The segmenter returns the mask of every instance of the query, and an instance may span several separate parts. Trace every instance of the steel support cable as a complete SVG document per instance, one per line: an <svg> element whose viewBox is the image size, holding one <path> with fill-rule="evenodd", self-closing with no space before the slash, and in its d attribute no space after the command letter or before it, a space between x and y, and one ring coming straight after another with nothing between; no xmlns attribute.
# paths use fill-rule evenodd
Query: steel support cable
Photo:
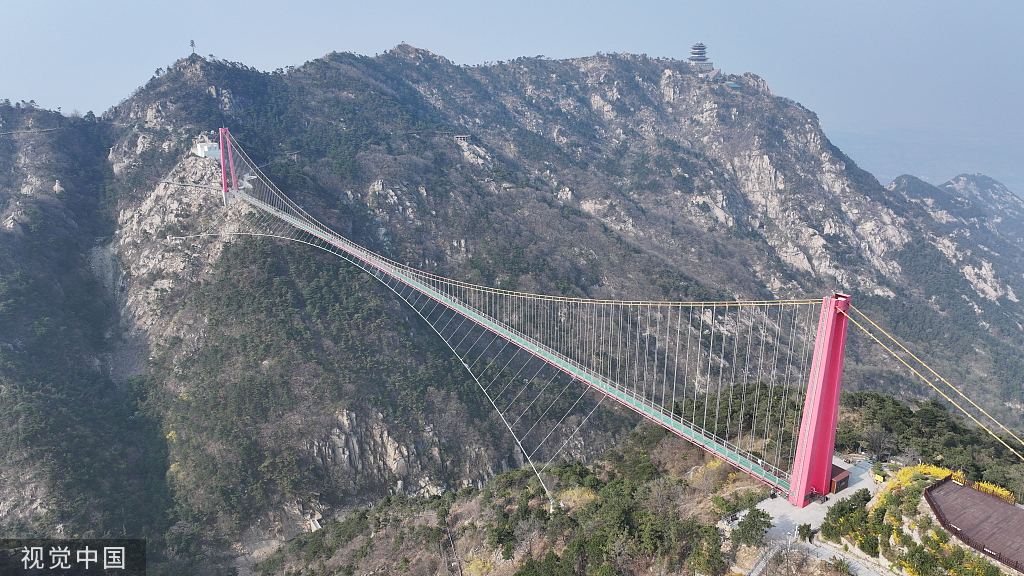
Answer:
<svg viewBox="0 0 1024 576"><path fill-rule="evenodd" d="M840 310L854 325L867 335L893 357L934 390L941 396L994 438L1001 444L1009 450L1024 463L1024 456L983 423L976 417L960 405L928 378L912 366L895 351L879 339L878 337L845 311Z"/></svg>
<svg viewBox="0 0 1024 576"><path fill-rule="evenodd" d="M719 366L718 370L719 374L717 389L716 408L715 415L714 428L716 435L719 434L722 384L725 370L725 352L728 333L727 328L726 316L723 314L722 331L722 343L719 358Z"/></svg>
<svg viewBox="0 0 1024 576"><path fill-rule="evenodd" d="M545 335L544 341L553 344L555 341L555 332L551 316L552 306L548 305L543 308L542 320L543 324L543 332Z"/></svg>
<svg viewBox="0 0 1024 576"><path fill-rule="evenodd" d="M617 373L619 366L618 352L616 348L619 335L619 328L616 317L618 306L609 304L605 304L606 324L605 358L606 370L609 380L613 380L617 382Z"/></svg>
<svg viewBox="0 0 1024 576"><path fill-rule="evenodd" d="M714 396L716 399L715 413L719 412L719 405L720 395L716 394L712 396L712 386L715 385L714 376L714 369L716 366L716 357L714 351L715 343L713 335L711 344L709 348L709 359L707 375L707 382L705 394L705 406L704 427L707 429L706 419L710 411L710 399ZM725 320L724 316L717 321L719 336L719 344L724 351L724 343L726 336L724 329L725 324ZM712 330L714 335L717 315L712 310ZM717 357L721 359L721 351ZM712 429L715 423L713 421Z"/></svg>
<svg viewBox="0 0 1024 576"><path fill-rule="evenodd" d="M776 404L781 404L782 400L781 395L785 393L784 384L789 365L788 363L781 367L778 367L778 351L782 346L782 338L784 334L785 312L784 305L780 307L779 322L777 329L777 339L776 348L777 352L776 363L776 369L775 392L772 393L772 403L770 409L768 421L778 425L769 434L765 442L766 446L775 445L776 431L782 427L782 420L776 418L777 414L775 408ZM777 446L773 446L771 453L774 458L776 451ZM779 406L779 412L781 413L782 406ZM782 351L784 356L785 350Z"/></svg>
<svg viewBox="0 0 1024 576"><path fill-rule="evenodd" d="M440 301L435 299L430 299L433 301L433 305L430 310L424 317L424 320L428 322L433 329L433 322L428 318L432 314L437 310L439 306L442 311L441 316L443 316L444 310L448 310L447 306L443 306ZM380 278L377 279L380 280Z"/></svg>
<svg viewBox="0 0 1024 576"><path fill-rule="evenodd" d="M708 352L708 364L705 381L704 402L704 406L702 424L702 429L707 430L707 424L708 406L710 398L711 378L711 371L714 359L715 332L716 324L716 313L715 309L711 309L711 331Z"/></svg>
<svg viewBox="0 0 1024 576"><path fill-rule="evenodd" d="M743 384L741 388L741 393L739 423L737 429L737 445L742 447L743 433L746 413L747 391L749 385L750 363L750 352L753 345L753 334L755 318L753 309L751 309L748 321L747 338L745 353L743 380Z"/></svg>
<svg viewBox="0 0 1024 576"><path fill-rule="evenodd" d="M575 380L574 378L570 376L570 380L554 399L523 436L524 440L543 419L546 415L557 402L568 388L570 387Z"/></svg>
<svg viewBox="0 0 1024 576"><path fill-rule="evenodd" d="M413 290L416 294L416 299L415 301L411 303L413 307L415 307L419 305L421 299L425 297L425 294L412 288Z"/></svg>
<svg viewBox="0 0 1024 576"><path fill-rule="evenodd" d="M780 306L778 319L775 324L776 330L775 341L775 345L772 362L772 373L769 382L768 406L765 415L765 421L764 449L766 453L768 449L770 434L770 427L772 424L772 411L775 401L775 391L777 382L779 350L781 343L782 309ZM767 459L767 452L765 456Z"/></svg>
<svg viewBox="0 0 1024 576"><path fill-rule="evenodd" d="M764 372L764 352L767 340L767 321L768 317L767 312L761 310L761 320L760 345L759 356L757 365L758 369L757 379L755 381L755 394L754 403L752 411L752 422L750 438L752 450L756 444L756 440L758 436L757 427L759 414L761 383L762 384Z"/></svg>
<svg viewBox="0 0 1024 576"><path fill-rule="evenodd" d="M577 333L575 310L576 303L568 302L564 304L565 308L564 330L564 344L563 342L564 354L567 357L572 357L575 352L575 348Z"/></svg>
<svg viewBox="0 0 1024 576"><path fill-rule="evenodd" d="M477 346L480 340L484 335L490 332L486 330L481 330L480 334L475 341L471 344L467 350L467 358L470 351ZM469 332L467 330L467 335ZM497 335L492 335L495 337ZM484 350L486 351L486 347ZM493 337L492 340L493 343ZM460 344L461 346L461 341Z"/></svg>
<svg viewBox="0 0 1024 576"><path fill-rule="evenodd" d="M667 399L667 394L669 355L670 330L671 326L671 308L668 308L666 313L665 324L666 330L662 348L664 360L663 364L662 385L662 392L661 405L665 407Z"/></svg>
<svg viewBox="0 0 1024 576"><path fill-rule="evenodd" d="M466 290L470 286L465 286L460 283L444 282L443 287L446 293L454 295L459 301L468 302L469 300L466 296ZM344 241L346 249L350 248L356 253L356 257L359 258L363 256L370 256L369 251L352 246L350 242ZM382 262L387 259L373 257L370 262L365 263L359 263L359 268L367 269L367 266L377 267L379 265L374 262ZM379 279L385 274L390 276L390 270L386 269L376 268L373 271L373 275ZM648 378L646 376L643 384L644 392L645 404L651 401L647 399L646 388ZM281 206L287 206L289 201L285 199L275 198L275 200L280 200L280 202L276 202L276 205ZM648 313L650 313L650 307L656 304L653 302L644 302L648 307ZM417 272L416 277L421 278L429 278L428 274L418 274ZM578 300L576 308L580 308L584 306L584 301L579 301ZM643 318L638 315L638 333ZM730 303L726 308L740 306L739 304L734 303ZM639 358L635 358L635 371L639 368L638 364ZM648 325L646 332L648 340L650 336L650 326ZM396 268L403 269L408 269L408 267L404 265L397 265ZM446 331L448 325L452 323L450 318L442 331ZM712 309L712 314L714 311L714 303L709 303L707 306ZM593 305L598 301L585 301L585 303L588 304ZM666 303L669 305L680 307L679 303ZM710 356L714 354L712 349L709 353L709 361L711 361ZM454 341L454 334L456 334L459 328L456 328L456 330L451 337ZM451 342L445 339L448 346L451 347ZM649 362L649 356L646 356L644 361ZM340 256L341 255L333 250L328 250ZM460 341L459 345L464 342L466 337L464 337L462 341ZM337 237L337 235L331 233L331 237ZM536 300L536 298L526 297L531 300ZM617 301L606 301L610 304ZM458 355L457 349L452 351ZM414 308L419 313L420 308ZM351 258L343 256L346 260ZM389 284L388 284L389 288L394 288ZM487 293L492 293L489 289ZM586 324L581 322L581 326ZM436 327L433 323L431 327ZM645 366L645 371L647 371L647 366ZM522 320L521 315L518 319ZM435 323L439 325L439 321ZM471 349L476 345L470 347Z"/></svg>
<svg viewBox="0 0 1024 576"><path fill-rule="evenodd" d="M580 315L583 326L581 334L581 355L578 360L583 366L593 370L593 329L591 311L591 303L581 304Z"/></svg>
<svg viewBox="0 0 1024 576"><path fill-rule="evenodd" d="M537 301L528 301L523 304L525 304L524 328L523 333L536 340L538 337L536 323L536 313Z"/></svg>
<svg viewBox="0 0 1024 576"><path fill-rule="evenodd" d="M511 342L511 340L500 338L505 342L502 346L487 365L481 372L482 374L486 372L497 360ZM483 354L476 360L479 361L480 357L483 357ZM500 337L496 334L495 334L496 338ZM473 364L475 365L476 361Z"/></svg>
<svg viewBox="0 0 1024 576"><path fill-rule="evenodd" d="M515 434L504 415L498 409L494 402L484 389L485 395L491 403L493 408L507 428L533 470L553 506L556 502L551 492L547 486L533 461L531 456L526 451L521 439ZM467 369L471 376L477 384L483 391L483 387L472 372Z"/></svg>
<svg viewBox="0 0 1024 576"><path fill-rule="evenodd" d="M790 386L790 380L793 364L793 355L796 344L796 328L798 315L798 311L795 307L790 315L792 316L788 347L788 357L786 363L786 369L784 379L782 405L780 419L780 424L777 435L776 454L776 460L781 463L784 432L787 428L785 419L788 411L788 407Z"/></svg>
<svg viewBox="0 0 1024 576"><path fill-rule="evenodd" d="M447 329L451 322L457 317L461 316L464 323L468 318L467 316L461 315L456 311L449 308L447 309L452 312L452 316L441 330L438 332L441 337L444 338L442 332Z"/></svg>
<svg viewBox="0 0 1024 576"><path fill-rule="evenodd" d="M803 348L801 354L802 358L801 362L800 377L798 383L799 394L797 402L797 408L799 417L794 418L794 422L791 430L791 439L789 453L790 462L795 459L795 453L802 417L802 413L806 397L807 387L809 383L809 377L807 369L810 356L810 351L813 347L814 338L811 333L812 320L814 307L806 306L807 313L804 319L803 332Z"/></svg>
<svg viewBox="0 0 1024 576"><path fill-rule="evenodd" d="M561 351L563 355L568 356L571 350L571 334L572 332L571 303L558 303L559 315L559 328Z"/></svg>
<svg viewBox="0 0 1024 576"><path fill-rule="evenodd" d="M495 400L501 397L508 388L514 382L518 379L524 369L529 365L534 356L527 356L519 370L506 384L499 393L494 396Z"/></svg>
<svg viewBox="0 0 1024 576"><path fill-rule="evenodd" d="M692 327L693 306L688 309L688 320L686 328L686 342L685 359L683 369L683 388L681 397L682 401L679 414L681 419L685 418L686 402L688 397L687 388L687 384L689 380L690 350L690 343Z"/></svg>
<svg viewBox="0 0 1024 576"><path fill-rule="evenodd" d="M647 399L648 372L650 335L651 315L651 310L649 305L646 306L647 318L643 331L644 349L644 366L643 373L642 398Z"/></svg>
<svg viewBox="0 0 1024 576"><path fill-rule="evenodd" d="M588 304L581 304L579 312L581 322L580 345L580 355L576 360L584 366L590 366L591 340L591 333L590 318Z"/></svg>
<svg viewBox="0 0 1024 576"><path fill-rule="evenodd" d="M562 354L568 357L572 354L573 346L574 323L573 312L573 303L564 302L559 304L560 314L560 322L561 324L560 331Z"/></svg>
<svg viewBox="0 0 1024 576"><path fill-rule="evenodd" d="M517 346L512 355L502 368L495 374L495 378L488 384L488 389L495 382L497 381L498 377L518 355L522 348Z"/></svg>
<svg viewBox="0 0 1024 576"><path fill-rule="evenodd" d="M656 313L654 344L654 365L652 385L652 401L658 405L664 408L665 402L665 372L667 368L668 360L666 346L667 342L662 336L661 327L663 323L667 324L666 313L659 306ZM659 372L662 377L661 390L662 394L659 402L658 398L658 380ZM662 368L659 370L659 363Z"/></svg>
<svg viewBox="0 0 1024 576"><path fill-rule="evenodd" d="M602 360L601 364L603 368L602 375L609 379L611 378L610 370L609 353L608 349L610 340L610 329L609 307L606 303L601 306L601 326L600 330L601 334L600 356Z"/></svg>
<svg viewBox="0 0 1024 576"><path fill-rule="evenodd" d="M617 342L615 360L614 358L616 369L616 382L623 383L622 374L624 367L624 362L622 354L622 340L624 324L623 323L624 306L616 306L614 307L617 311Z"/></svg>
<svg viewBox="0 0 1024 576"><path fill-rule="evenodd" d="M723 313L720 330L721 330L722 338L719 355L717 392L714 428L716 435L719 434L721 424L720 419L721 414L722 388L724 378L726 362L726 352L729 335L730 336L728 328L729 322L729 312L728 310Z"/></svg>
<svg viewBox="0 0 1024 576"><path fill-rule="evenodd" d="M771 424L770 419L770 414L774 384L775 371L777 368L777 364L774 359L777 352L778 339L774 339L775 348L772 348L772 340L770 336L771 327L777 327L777 323L773 322L772 316L768 316L767 327L768 325L768 331L765 336L770 348L768 355L772 358L767 361L765 372L766 382L765 380L766 396L761 403L765 411L760 418L763 428L763 436L760 437L762 443L760 452L764 453L767 449L767 443L768 431Z"/></svg>
<svg viewBox="0 0 1024 576"><path fill-rule="evenodd" d="M568 435L566 439L561 446L541 469L541 473L544 472L578 432L594 413L603 403L604 399L609 397L605 394L601 394L599 400L594 407L581 422L572 433Z"/></svg>
<svg viewBox="0 0 1024 576"><path fill-rule="evenodd" d="M579 356L575 359L579 364L589 369L591 365L591 332L589 308L590 303L580 303L578 312L580 320L580 329Z"/></svg>
<svg viewBox="0 0 1024 576"><path fill-rule="evenodd" d="M567 417L571 413L586 394L592 390L589 386L584 385L584 389L581 395L563 415L555 425L541 441L536 447L531 455L531 458L545 444L547 440L562 424Z"/></svg>
<svg viewBox="0 0 1024 576"><path fill-rule="evenodd" d="M529 384L533 382L544 368L548 365L542 361L536 372L530 378L526 380L526 384L513 398L506 407L505 412L509 411L511 407L520 396L529 388Z"/></svg>
<svg viewBox="0 0 1024 576"><path fill-rule="evenodd" d="M449 324L453 319L459 315L452 310L452 309L446 306L442 305L440 307L441 312L440 313L435 320L431 321L431 326L435 331L439 332L437 324L443 319L445 315L450 313L451 317L447 320ZM384 283L385 279L383 278L377 278ZM447 322L444 327L445 329L447 326Z"/></svg>
<svg viewBox="0 0 1024 576"><path fill-rule="evenodd" d="M553 506L556 502L554 497L519 437L515 433L505 417L500 411L476 375L463 363L467 367L467 371L491 404L499 418L503 422L537 477L544 491ZM278 239L291 240L324 250L352 263L365 271L370 272L366 264L352 260L350 255L330 249L303 240L284 237L277 237ZM227 234L270 237L262 234L240 232ZM203 234L191 236L221 236L221 234ZM418 309L413 308L417 314L423 317ZM449 343L442 338L443 342L450 348ZM461 358L453 348L452 353ZM385 284L388 288L393 290L389 285ZM429 324L433 330L433 325ZM401 295L396 293L402 299Z"/></svg>
<svg viewBox="0 0 1024 576"><path fill-rule="evenodd" d="M995 423L1018 442L1024 445L1024 439L1017 435L1014 431L1003 424L970 398L964 393L913 353L901 342L880 326L863 312L855 307L851 304L850 308L864 319L917 362L921 364L925 369L933 375Z"/></svg>
<svg viewBox="0 0 1024 576"><path fill-rule="evenodd" d="M472 332L474 327L479 327L474 322L472 327L471 325L465 332L463 337L455 347L457 350L466 339ZM477 344L484 334L488 332L485 328L480 333L480 334L475 341L471 344L467 350L467 353ZM454 332L453 335L454 338Z"/></svg>
<svg viewBox="0 0 1024 576"><path fill-rule="evenodd" d="M605 378L605 375L601 369L599 348L600 344L600 313L599 309L600 305L595 303L590 305L591 325L592 332L589 337L591 350L588 356L589 358L591 370Z"/></svg>
<svg viewBox="0 0 1024 576"><path fill-rule="evenodd" d="M462 321L459 323L448 337L449 338L454 338L455 336L469 318L467 316L459 314L456 311L456 316L462 316Z"/></svg>
<svg viewBox="0 0 1024 576"><path fill-rule="evenodd" d="M450 279L403 264L367 250L361 250L396 268L423 276L439 278L455 286L470 288L492 293L518 296L531 299L540 299L549 301L601 303L623 303L677 306L700 305L716 307L759 306L771 306L782 302L811 304L819 301L810 299L770 300L728 301L709 301L705 302L685 301L674 302L670 301L629 301L599 300L557 296L551 296L499 289ZM240 160L246 163L259 182L263 183L272 195L285 206L312 226L330 235L337 236L332 230L303 209L279 189L274 184L251 159L232 137L232 149L237 152Z"/></svg>
<svg viewBox="0 0 1024 576"><path fill-rule="evenodd" d="M673 356L673 367L672 394L669 407L669 411L674 417L675 413L675 404L679 354L680 334L682 311L678 310L676 316L677 322L676 327L675 350Z"/></svg>
<svg viewBox="0 0 1024 576"><path fill-rule="evenodd" d="M528 405L512 425L514 426L527 414L534 404L544 393L550 385L561 372L556 370L534 398Z"/></svg>
<svg viewBox="0 0 1024 576"><path fill-rule="evenodd" d="M654 305L653 310L649 310L649 320L646 332L646 340L648 343L648 350L645 357L649 357L650 367L646 377L650 387L649 397L652 405L661 406L663 405L657 401L657 394L659 370L659 346L661 343L660 333L661 319L661 312L660 307Z"/></svg>
<svg viewBox="0 0 1024 576"><path fill-rule="evenodd" d="M738 348L742 323L742 309L736 311L736 315L733 340L732 371L729 381L729 389L727 419L724 437L730 437L733 407L733 402L735 394L735 385L738 366Z"/></svg>
<svg viewBox="0 0 1024 576"><path fill-rule="evenodd" d="M695 425L699 386L700 386L701 361L700 361L702 349L701 345L703 336L704 324L704 308L700 306L699 310L700 322L700 326L698 330L698 336L696 352L696 356L694 364L694 403L692 409L692 414L690 422Z"/></svg>
<svg viewBox="0 0 1024 576"><path fill-rule="evenodd" d="M637 392L639 388L639 381L640 377L639 372L639 359L640 335L641 333L640 328L641 316L639 305L637 305L636 321L637 320L635 336L635 348L634 375L634 380L633 395L638 397Z"/></svg>

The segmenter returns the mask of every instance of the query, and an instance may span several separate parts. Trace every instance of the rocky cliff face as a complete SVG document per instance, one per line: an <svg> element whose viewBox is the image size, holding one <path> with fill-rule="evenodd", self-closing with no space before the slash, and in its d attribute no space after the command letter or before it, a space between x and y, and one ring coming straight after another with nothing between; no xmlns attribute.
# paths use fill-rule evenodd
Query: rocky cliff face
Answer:
<svg viewBox="0 0 1024 576"><path fill-rule="evenodd" d="M522 462L474 386L426 328L381 287L328 256L266 240L229 236L244 215L220 206L216 163L187 154L194 140L225 124L274 180L310 212L348 236L395 259L459 279L515 289L598 297L687 299L819 296L835 288L853 293L861 306L952 365L967 344L978 353L955 366L974 391L1010 413L1022 401L1014 350L1021 344L1021 201L989 179L962 176L938 188L905 176L884 188L829 142L811 111L772 93L757 75L698 74L685 62L628 55L605 55L561 61L527 58L490 66L464 67L404 44L377 58L335 53L286 72L267 74L239 65L193 57L177 63L99 119L74 122L34 111L67 130L0 142L0 248L11 250L8 262L47 259L41 247L19 248L24 238L45 238L33 221L61 228L73 244L74 266L95 288L85 298L102 305L95 315L67 320L104 334L72 360L102 376L103 388L153 424L146 441L158 446L147 477L169 497L145 526L162 537L161 554L184 569L189 558L259 557L281 541L359 504L398 490L428 494L470 483ZM19 521L0 519L17 530L50 531L53 517L71 533L85 532L83 519L31 489L18 496ZM3 433L12 447L0 475L5 496L68 472L48 464L24 468L25 440L11 429ZM850 386L912 386L889 373L868 350L853 346ZM631 422L608 416L606 429L585 434L576 456L606 444ZM27 366L39 351L15 349L21 332L4 329L0 341ZM20 371L6 370L3 390L39 388ZM74 156L55 134L75 134L89 152ZM0 121L28 125L24 111L3 106ZM56 372L44 377L58 391L69 385ZM127 465L138 462L140 450L124 443ZM40 146L64 152L40 164ZM38 266L28 275L44 282L53 270ZM116 533L116 514L96 530ZM32 415L44 409L44 401L25 408Z"/></svg>
<svg viewBox="0 0 1024 576"><path fill-rule="evenodd" d="M0 205L0 460L0 523L8 534L98 535L118 529L150 537L158 530L160 512L166 505L162 479L165 454L155 424L138 411L132 386L112 380L108 353L116 331L116 312L89 265L92 248L113 230L107 218L109 170L104 161L106 126L95 118L69 118L28 107L0 106Z"/></svg>

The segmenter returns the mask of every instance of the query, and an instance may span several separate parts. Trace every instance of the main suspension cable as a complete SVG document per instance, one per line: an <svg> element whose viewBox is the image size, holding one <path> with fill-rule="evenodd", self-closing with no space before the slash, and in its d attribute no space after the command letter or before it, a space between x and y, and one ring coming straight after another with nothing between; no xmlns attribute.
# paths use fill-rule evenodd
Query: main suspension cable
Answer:
<svg viewBox="0 0 1024 576"><path fill-rule="evenodd" d="M858 309L851 304L850 308L868 322L908 355L920 364L933 375L995 423L1018 442L1024 445L1024 440L1011 429L998 420L964 393L912 352L905 345L884 329L862 311Z"/></svg>
<svg viewBox="0 0 1024 576"><path fill-rule="evenodd" d="M876 343L946 400L1009 450L1024 463L1024 456L993 431L936 385L928 378L910 364L894 350L883 342L872 332L845 311L840 310L852 323Z"/></svg>

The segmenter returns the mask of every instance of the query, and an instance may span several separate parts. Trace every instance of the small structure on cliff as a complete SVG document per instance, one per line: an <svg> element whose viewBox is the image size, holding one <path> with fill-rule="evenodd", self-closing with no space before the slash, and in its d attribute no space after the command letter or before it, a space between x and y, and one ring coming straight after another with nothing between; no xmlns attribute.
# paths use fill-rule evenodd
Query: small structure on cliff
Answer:
<svg viewBox="0 0 1024 576"><path fill-rule="evenodd" d="M205 135L201 135L195 142L191 151L193 155L202 158L206 158L219 159L220 151L219 143L209 141L209 140Z"/></svg>

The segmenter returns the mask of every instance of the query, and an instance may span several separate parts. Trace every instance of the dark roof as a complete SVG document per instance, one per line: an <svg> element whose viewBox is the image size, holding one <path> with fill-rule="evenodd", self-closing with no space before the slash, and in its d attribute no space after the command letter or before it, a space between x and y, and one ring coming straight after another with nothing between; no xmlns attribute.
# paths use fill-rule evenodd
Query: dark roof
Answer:
<svg viewBox="0 0 1024 576"><path fill-rule="evenodd" d="M951 482L946 482L935 487L930 493L937 512L951 525L961 531L951 530L955 535L964 536L997 554L1003 559L1008 559L1024 566L1024 510L994 496Z"/></svg>
<svg viewBox="0 0 1024 576"><path fill-rule="evenodd" d="M849 472L846 470L832 463L831 476L832 479L841 479L849 476Z"/></svg>

